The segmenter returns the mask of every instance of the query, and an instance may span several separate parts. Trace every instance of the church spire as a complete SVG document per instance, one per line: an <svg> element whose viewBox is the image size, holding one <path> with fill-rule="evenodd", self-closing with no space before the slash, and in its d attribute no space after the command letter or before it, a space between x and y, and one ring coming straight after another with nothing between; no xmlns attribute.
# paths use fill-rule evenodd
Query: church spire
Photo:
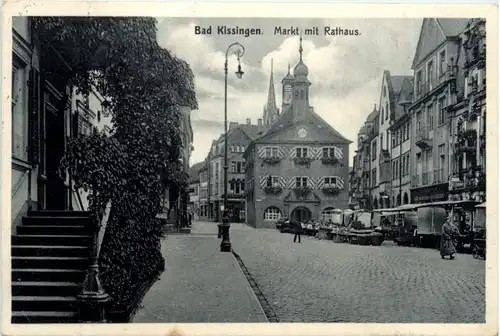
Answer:
<svg viewBox="0 0 500 336"><path fill-rule="evenodd" d="M271 70L269 86L267 101L265 107L264 111L263 120L265 125L271 125L276 119L278 115L278 111L276 103L275 88L274 88L273 65L273 59L271 59Z"/></svg>

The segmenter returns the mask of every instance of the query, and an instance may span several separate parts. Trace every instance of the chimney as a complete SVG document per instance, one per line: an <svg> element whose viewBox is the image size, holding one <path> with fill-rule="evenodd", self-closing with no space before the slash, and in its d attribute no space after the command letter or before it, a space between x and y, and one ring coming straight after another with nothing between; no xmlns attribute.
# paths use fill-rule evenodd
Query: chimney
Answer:
<svg viewBox="0 0 500 336"><path fill-rule="evenodd" d="M229 126L229 130L232 130L236 128L237 126L238 128L238 123L236 122L230 122Z"/></svg>
<svg viewBox="0 0 500 336"><path fill-rule="evenodd" d="M263 124L263 120L264 119L260 118L258 120L258 126L262 126Z"/></svg>
<svg viewBox="0 0 500 336"><path fill-rule="evenodd" d="M248 118L246 120L246 125L251 125L251 120L252 119Z"/></svg>

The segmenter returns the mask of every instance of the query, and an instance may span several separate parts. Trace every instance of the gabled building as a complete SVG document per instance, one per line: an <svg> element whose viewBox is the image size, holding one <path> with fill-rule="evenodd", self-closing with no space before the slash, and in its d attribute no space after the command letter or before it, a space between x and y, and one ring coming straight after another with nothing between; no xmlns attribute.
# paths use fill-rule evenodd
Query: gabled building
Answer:
<svg viewBox="0 0 500 336"><path fill-rule="evenodd" d="M320 219L336 208L344 209L348 207L349 197L348 183L349 169L348 163L350 142L321 118L310 104L309 90L311 83L308 79L308 69L302 58L302 37L299 50L300 58L291 75L290 68L282 81L282 112L277 119L264 134L253 140L244 153L246 161L246 180L247 223L255 228L272 227L277 219L285 217L301 220Z"/></svg>
<svg viewBox="0 0 500 336"><path fill-rule="evenodd" d="M379 104L380 108L379 121L378 144L376 148L375 168L377 169L376 177L377 181L372 192L372 197L378 200L378 206L381 208L389 208L395 204L397 196L393 191L392 186L393 169L392 152L392 147L391 134L389 130L394 121L399 97L404 81L410 78L406 76L393 76L386 70L383 74ZM402 135L408 138L408 134Z"/></svg>
<svg viewBox="0 0 500 336"><path fill-rule="evenodd" d="M392 207L396 207L403 204L409 204L411 199L410 194L410 180L411 182L410 171L411 139L410 124L411 119L408 108L412 101L413 89L413 77L409 76L404 76L401 80L399 91L394 94L393 105L393 121L388 130L391 137L390 149L392 162L391 163L391 171Z"/></svg>
<svg viewBox="0 0 500 336"><path fill-rule="evenodd" d="M449 157L452 153L449 141L451 126L448 107L456 104L459 98L457 86L463 85L457 79L459 68L463 67L463 59L460 55L461 47L460 36L464 31L469 20L465 19L435 18L425 18L422 23L420 34L412 66L414 73L414 90L412 103L409 107L413 139L411 147L412 174L411 189L411 203L423 203L448 200L448 181L451 170Z"/></svg>

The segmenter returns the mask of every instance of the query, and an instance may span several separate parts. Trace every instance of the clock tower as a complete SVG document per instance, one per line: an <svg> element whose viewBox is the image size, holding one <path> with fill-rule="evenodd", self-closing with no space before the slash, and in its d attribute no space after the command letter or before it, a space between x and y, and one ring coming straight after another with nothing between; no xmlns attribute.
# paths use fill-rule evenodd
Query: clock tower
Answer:
<svg viewBox="0 0 500 336"><path fill-rule="evenodd" d="M292 109L293 113L294 121L298 121L303 120L306 116L308 111L309 105L309 87L311 84L307 78L308 74L308 67L304 63L302 57L303 48L302 47L302 35L300 38L300 45L299 50L300 58L297 64L294 69L294 74L295 79L292 86L293 95L292 102Z"/></svg>

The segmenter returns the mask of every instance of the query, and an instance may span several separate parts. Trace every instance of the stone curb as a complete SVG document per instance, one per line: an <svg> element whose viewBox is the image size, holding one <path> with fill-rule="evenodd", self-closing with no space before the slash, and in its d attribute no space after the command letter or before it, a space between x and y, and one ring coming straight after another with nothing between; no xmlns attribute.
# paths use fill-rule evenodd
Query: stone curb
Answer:
<svg viewBox="0 0 500 336"><path fill-rule="evenodd" d="M250 286L252 290L254 295L257 300L262 311L268 322L275 323L279 322L279 320L274 312L274 311L256 282L244 264L240 256L236 252L232 251L233 256L238 263Z"/></svg>

